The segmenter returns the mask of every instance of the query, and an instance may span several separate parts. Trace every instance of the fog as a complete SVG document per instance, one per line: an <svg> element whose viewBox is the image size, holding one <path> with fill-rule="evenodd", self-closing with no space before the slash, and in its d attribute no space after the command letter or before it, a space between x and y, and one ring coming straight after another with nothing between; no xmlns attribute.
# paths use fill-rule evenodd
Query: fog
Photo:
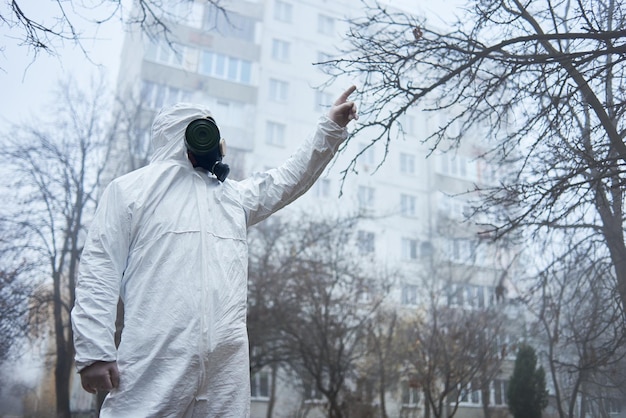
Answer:
<svg viewBox="0 0 626 418"><path fill-rule="evenodd" d="M45 52L35 53L15 38L15 31L5 25L0 25L0 90L2 97L0 104L0 129L10 124L28 121L31 116L46 113L46 109L54 98L52 93L60 80L70 77L76 78L80 83L88 83L89 79L99 71L104 71L109 80L111 87L115 85L124 33L120 20L115 18L97 26L78 19L77 31L82 34L83 40L80 46L68 42L58 47L56 55ZM440 0L436 2L421 0L383 0L384 3L405 9L418 14L427 16L432 23L439 26L451 21L453 17L467 1L461 0ZM55 2L36 2L37 11L43 15L55 12Z"/></svg>
<svg viewBox="0 0 626 418"><path fill-rule="evenodd" d="M82 40L79 45L67 41L63 44L56 44L56 50L51 53L43 51L36 52L17 39L15 30L4 24L0 24L0 90L2 97L0 104L0 131L4 135L12 124L21 125L38 121L42 116L46 120L55 117L46 111L55 100L54 91L60 80L74 78L83 86L87 85L90 79L99 72L104 72L111 86L115 86L124 33L121 23L117 17L97 26L80 19L75 22L77 32L81 33ZM4 381L10 375L15 385L11 388L4 387L0 397L0 413L8 411L18 412L21 407L14 397L20 397L32 387L46 373L40 353L29 352L17 363L5 365L1 373ZM407 9L413 13L428 15L434 24L442 25L451 19L457 8L466 2L459 0L440 0L436 2L421 0L383 0L384 3ZM36 7L38 15L45 16L56 12L56 2L31 1L26 7ZM7 5L3 4L2 15L8 14Z"/></svg>

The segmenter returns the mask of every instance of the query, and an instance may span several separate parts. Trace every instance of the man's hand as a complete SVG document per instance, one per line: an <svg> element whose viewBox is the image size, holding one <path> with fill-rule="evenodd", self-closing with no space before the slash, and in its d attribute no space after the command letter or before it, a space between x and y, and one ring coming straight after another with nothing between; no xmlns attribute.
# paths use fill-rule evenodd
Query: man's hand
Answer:
<svg viewBox="0 0 626 418"><path fill-rule="evenodd" d="M335 102L327 114L329 118L342 127L345 127L352 120L358 119L356 104L352 101L347 101L348 97L356 90L356 86L353 85L344 92Z"/></svg>
<svg viewBox="0 0 626 418"><path fill-rule="evenodd" d="M96 394L98 390L104 390L109 391L119 386L119 373L116 362L107 362L99 361L85 368L80 373L82 386L88 393Z"/></svg>

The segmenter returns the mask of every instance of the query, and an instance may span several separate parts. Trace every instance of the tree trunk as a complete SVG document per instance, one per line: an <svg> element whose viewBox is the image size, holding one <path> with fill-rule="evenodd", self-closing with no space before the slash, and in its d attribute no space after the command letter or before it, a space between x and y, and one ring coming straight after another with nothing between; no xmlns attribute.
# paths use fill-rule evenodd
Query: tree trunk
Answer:
<svg viewBox="0 0 626 418"><path fill-rule="evenodd" d="M615 269L617 280L617 288L623 308L626 309L626 247L623 241L610 240L607 236L607 242Z"/></svg>
<svg viewBox="0 0 626 418"><path fill-rule="evenodd" d="M424 412L423 417L426 418L430 418L430 401L429 392L426 390L423 391L424 397Z"/></svg>
<svg viewBox="0 0 626 418"><path fill-rule="evenodd" d="M275 402L276 385L277 375L277 366L272 364L271 371L271 377L270 396L267 408L266 418L272 418L273 410Z"/></svg>
<svg viewBox="0 0 626 418"><path fill-rule="evenodd" d="M626 246L624 242L623 227L621 219L622 212L614 214L603 189L599 185L595 191L596 195L595 200L596 207L600 215L602 222L602 233L605 239L616 274L618 293L621 299L622 307L626 308ZM621 192L612 189L613 194L619 193L621 199Z"/></svg>
<svg viewBox="0 0 626 418"><path fill-rule="evenodd" d="M63 326L62 319L57 316L57 311L62 310L55 305L54 309L55 315L56 351L55 380L56 405L58 418L71 418L69 398L70 399L69 387L70 375L72 366L72 362L71 358L73 350L68 349L63 333Z"/></svg>
<svg viewBox="0 0 626 418"><path fill-rule="evenodd" d="M60 273L56 272L53 277L53 314L55 334L56 363L55 368L55 389L57 416L59 418L71 418L69 385L73 354L73 346L71 342L69 344L65 334L65 325L63 311L63 302L61 294L61 277Z"/></svg>
<svg viewBox="0 0 626 418"><path fill-rule="evenodd" d="M484 418L490 418L491 416L491 411L489 403L490 394L490 390L489 385L487 382L486 387L483 384L482 393L482 402L483 412Z"/></svg>
<svg viewBox="0 0 626 418"><path fill-rule="evenodd" d="M56 394L57 418L71 418L70 404L69 399L70 399L69 386L71 367L71 362L68 363L67 358L58 358L55 370L55 388Z"/></svg>
<svg viewBox="0 0 626 418"><path fill-rule="evenodd" d="M380 416L383 418L388 418L388 416L386 412L385 391L385 383L386 383L384 379L381 380L381 385L379 391L380 411Z"/></svg>
<svg viewBox="0 0 626 418"><path fill-rule="evenodd" d="M340 404L339 406L336 396L331 399L329 397L329 418L343 418L343 414L342 409Z"/></svg>
<svg viewBox="0 0 626 418"><path fill-rule="evenodd" d="M380 412L380 416L383 418L387 418L385 397L386 381L385 369L382 365L382 358L378 358L381 366L380 369L380 381L379 390Z"/></svg>

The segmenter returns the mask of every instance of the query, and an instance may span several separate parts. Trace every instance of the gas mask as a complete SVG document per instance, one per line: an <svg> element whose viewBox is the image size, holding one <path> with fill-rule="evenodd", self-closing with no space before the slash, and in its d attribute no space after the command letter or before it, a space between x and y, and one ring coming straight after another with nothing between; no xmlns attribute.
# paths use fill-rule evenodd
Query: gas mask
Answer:
<svg viewBox="0 0 626 418"><path fill-rule="evenodd" d="M222 158L225 154L225 142L221 137L219 130L213 118L207 117L205 118L193 120L187 127L185 131L185 144L188 151L192 154L196 161L196 166L202 167L215 175L222 183L228 175L230 170L229 166L221 162Z"/></svg>

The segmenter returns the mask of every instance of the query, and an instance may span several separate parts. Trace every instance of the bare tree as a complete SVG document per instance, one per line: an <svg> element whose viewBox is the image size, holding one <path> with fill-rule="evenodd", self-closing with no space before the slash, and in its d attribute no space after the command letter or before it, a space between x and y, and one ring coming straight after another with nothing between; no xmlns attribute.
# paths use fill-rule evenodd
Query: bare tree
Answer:
<svg viewBox="0 0 626 418"><path fill-rule="evenodd" d="M488 230L495 239L519 228L535 232L534 239L545 238L555 231L576 234L580 240L602 238L615 270L616 286L622 305L626 305L626 247L623 234L623 186L626 145L624 141L624 61L626 57L626 23L624 5L618 1L568 1L475 0L455 25L441 30L414 16L365 0L365 16L351 21L349 44L338 59L324 64L334 64L335 75L346 74L362 79L361 123L355 133L371 132L374 141L392 142L402 126L401 116L412 109L445 114L446 118L424 138L433 150L454 147L468 135L484 137L484 145L492 148L483 156L503 162L512 174L502 178L500 187L482 190L488 200L482 211L506 207Z"/></svg>
<svg viewBox="0 0 626 418"><path fill-rule="evenodd" d="M626 352L623 348L626 341L626 321L614 288L610 263L596 261L593 256L599 243L573 249L565 257L552 264L542 277L541 285L536 289L536 295L528 300L531 311L537 316L538 336L543 343L548 373L554 391L555 407L560 418L570 418L581 416L584 410L593 410L593 404L600 405L612 399L622 399L624 394L619 392L626 384L623 374L619 372L626 363Z"/></svg>
<svg viewBox="0 0 626 418"><path fill-rule="evenodd" d="M0 218L0 365L18 355L23 341L29 336L28 323L29 302L30 302L34 285L31 273L35 266L32 261L27 260L23 257L21 248L15 246L15 239L21 235L21 231L11 228L7 221Z"/></svg>
<svg viewBox="0 0 626 418"><path fill-rule="evenodd" d="M249 330L252 352L252 367L279 362L295 371L305 383L310 383L309 388L324 396L329 417L344 417L349 406L345 399L355 400L356 393L351 390L350 383L356 383L356 362L364 356L367 322L380 304L381 290L380 279L370 262L359 254L355 244L354 230L358 217L317 220L308 215L292 222L275 218L270 228L257 229L251 236L263 232L264 239L251 238Z"/></svg>
<svg viewBox="0 0 626 418"><path fill-rule="evenodd" d="M278 367L288 365L288 354L281 349L280 342L280 335L273 321L273 302L277 295L282 280L278 279L286 265L281 263L287 260L281 260L281 254L285 251L280 248L285 245L282 224L279 217L275 216L257 225L250 232L248 238L250 250L249 257L248 306L247 321L250 349L250 372L252 376L268 367L272 369L270 391L266 414L268 418L272 417L274 407L277 372Z"/></svg>
<svg viewBox="0 0 626 418"><path fill-rule="evenodd" d="M32 283L28 275L29 271L32 267L17 258L18 262L14 263L16 259L6 260L9 251L1 251L0 256L2 263L0 270L0 365L18 353L22 342L28 335L28 317L29 303L32 292Z"/></svg>
<svg viewBox="0 0 626 418"><path fill-rule="evenodd" d="M69 394L74 352L69 315L74 299L74 289L80 253L82 248L86 224L96 204L102 172L110 147L110 114L101 110L107 106L105 84L102 80L89 91L84 91L71 81L61 83L58 89L57 102L45 116L27 125L15 126L2 135L3 148L2 162L9 175L2 178L7 190L5 198L9 204L2 206L2 221L19 234L11 245L21 249L23 257L28 260L39 260L37 274L39 288L34 295L37 299L30 327L50 326L54 336L54 369L57 417L70 417Z"/></svg>
<svg viewBox="0 0 626 418"><path fill-rule="evenodd" d="M423 418L455 416L461 403L466 402L482 406L485 418L492 416L493 408L489 405L491 384L503 375L503 364L509 349L505 342L508 336L509 316L506 303L497 296L497 284L501 282L500 277L492 277L493 284L486 284L487 277L478 265L472 265L469 258L462 264L451 262L439 242L435 241L434 249L417 271L409 270L405 272L403 286L413 290L403 297L403 305L399 311L395 348L404 378L408 380L408 386L417 389L423 394L421 411Z"/></svg>
<svg viewBox="0 0 626 418"><path fill-rule="evenodd" d="M140 94L128 94L123 97L117 97L115 103L116 124L113 126L117 140L113 151L115 154L115 165L109 164L108 169L113 177L119 175L132 171L147 165L149 162L152 151L152 147L150 138L151 132L151 124L154 119L156 111L147 106Z"/></svg>
<svg viewBox="0 0 626 418"><path fill-rule="evenodd" d="M189 17L193 11L189 0L164 1L156 0L136 0L128 4L121 0L105 2L87 3L79 1L69 1L55 0L45 4L16 0L4 0L4 8L0 13L0 26L7 26L13 35L9 38L13 40L20 46L27 48L33 55L33 61L41 51L55 56L66 43L78 46L88 58L90 52L84 47L84 42L94 37L90 30L86 35L84 27L92 27L94 34L99 26L110 21L118 20L125 26L137 27L149 37L171 39L172 33L170 26L176 22ZM221 6L222 0L205 0L205 2L217 8L220 13L226 14L226 10ZM0 51L4 49L4 45L0 45Z"/></svg>
<svg viewBox="0 0 626 418"><path fill-rule="evenodd" d="M379 406L379 417L388 418L386 399L386 395L398 386L402 376L401 353L398 349L400 319L396 308L388 304L383 304L375 313L371 320L367 322L366 356L359 366L359 376L373 387L373 392L371 402L377 399Z"/></svg>
<svg viewBox="0 0 626 418"><path fill-rule="evenodd" d="M412 384L420 388L424 395L424 404L425 416L444 417L451 417L455 415L461 401L465 401L476 392L482 392L500 371L502 359L500 350L496 349L501 325L489 312L471 312L460 309L452 309L441 306L433 306L427 312L406 318L403 323L404 347L404 356L409 366L406 371L410 378Z"/></svg>

